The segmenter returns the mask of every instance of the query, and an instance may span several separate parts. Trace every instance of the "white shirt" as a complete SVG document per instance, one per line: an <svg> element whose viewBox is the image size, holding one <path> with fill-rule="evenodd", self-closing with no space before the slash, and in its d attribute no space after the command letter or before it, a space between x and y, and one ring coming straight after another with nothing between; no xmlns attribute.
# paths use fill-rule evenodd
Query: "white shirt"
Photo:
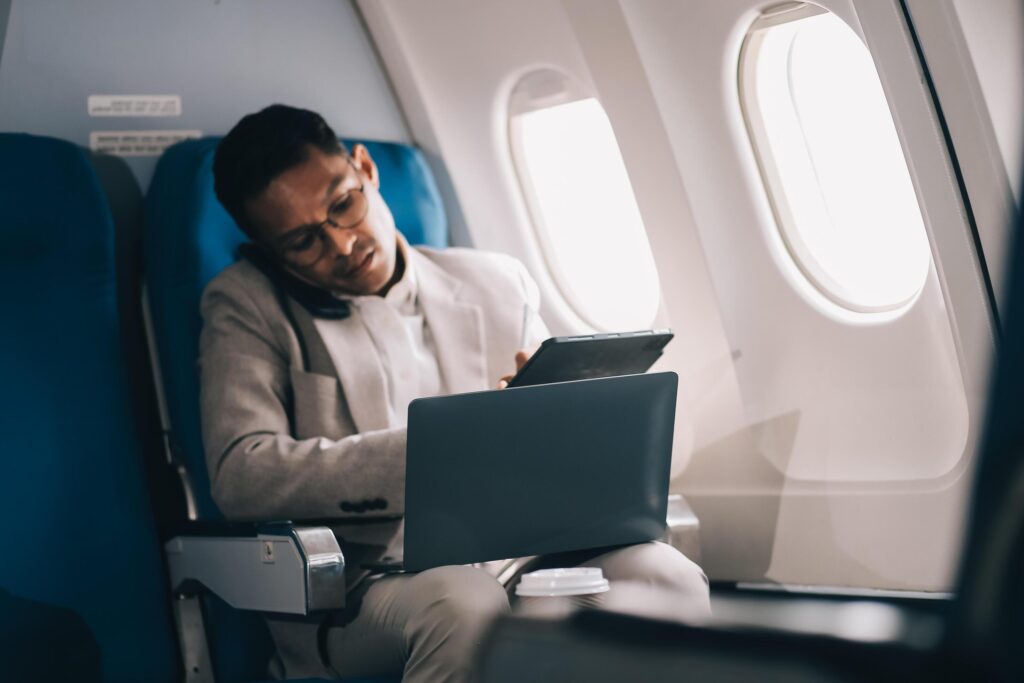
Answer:
<svg viewBox="0 0 1024 683"><path fill-rule="evenodd" d="M409 258L403 253L405 267L402 278L391 287L385 296L373 295L356 296L348 295L335 295L350 302L353 316L367 329L385 373L389 421L393 427L406 426L408 405L415 398L438 395L446 391L437 358L436 347L419 302L417 278ZM346 321L314 318L314 323L336 367L344 363L365 362L360 359L343 355L345 350L331 342L339 336L334 328ZM349 400L359 400L354 396Z"/></svg>

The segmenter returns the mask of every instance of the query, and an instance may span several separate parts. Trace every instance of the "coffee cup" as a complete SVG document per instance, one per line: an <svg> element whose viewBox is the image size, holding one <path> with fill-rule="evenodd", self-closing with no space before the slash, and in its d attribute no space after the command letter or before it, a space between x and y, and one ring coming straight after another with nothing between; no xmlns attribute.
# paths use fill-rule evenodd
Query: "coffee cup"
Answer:
<svg viewBox="0 0 1024 683"><path fill-rule="evenodd" d="M524 574L516 588L517 604L517 612L538 615L558 616L564 615L583 607L596 607L600 605L609 589L609 584L600 568L590 567L544 569Z"/></svg>

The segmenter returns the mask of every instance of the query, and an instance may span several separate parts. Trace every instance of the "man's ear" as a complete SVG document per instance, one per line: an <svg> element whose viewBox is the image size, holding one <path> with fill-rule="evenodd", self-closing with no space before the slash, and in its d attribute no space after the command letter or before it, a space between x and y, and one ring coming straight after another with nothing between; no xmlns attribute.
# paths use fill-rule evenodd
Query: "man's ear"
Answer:
<svg viewBox="0 0 1024 683"><path fill-rule="evenodd" d="M378 170L367 149L363 144L355 144L351 152L352 161L356 168L372 183L375 188L379 189L380 183Z"/></svg>

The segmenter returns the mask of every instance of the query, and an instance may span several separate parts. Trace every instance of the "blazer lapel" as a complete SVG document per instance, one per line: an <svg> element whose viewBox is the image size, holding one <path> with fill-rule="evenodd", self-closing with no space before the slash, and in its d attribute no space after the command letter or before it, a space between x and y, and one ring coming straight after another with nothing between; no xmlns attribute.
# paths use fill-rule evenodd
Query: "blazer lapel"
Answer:
<svg viewBox="0 0 1024 683"><path fill-rule="evenodd" d="M331 320L331 333L325 337L319 334L311 316L302 306L297 304L291 306L293 318L302 334L309 366L306 371L337 376L341 384L347 406L358 433L390 428L385 379L378 353L363 322L361 314L356 306L352 307L350 316L342 320ZM331 357L351 359L347 362L335 364Z"/></svg>
<svg viewBox="0 0 1024 683"><path fill-rule="evenodd" d="M290 318L294 322L299 339L304 371L312 373L333 376L337 375L334 365L321 337L317 331L312 317L304 307L293 299L286 297L286 304L289 310Z"/></svg>
<svg viewBox="0 0 1024 683"><path fill-rule="evenodd" d="M484 344L482 311L478 305L458 300L458 295L462 284L446 273L429 259L411 248L407 250L415 268L418 281L420 303L430 332L434 340L440 369L448 393L464 393L491 388L487 373L486 351Z"/></svg>

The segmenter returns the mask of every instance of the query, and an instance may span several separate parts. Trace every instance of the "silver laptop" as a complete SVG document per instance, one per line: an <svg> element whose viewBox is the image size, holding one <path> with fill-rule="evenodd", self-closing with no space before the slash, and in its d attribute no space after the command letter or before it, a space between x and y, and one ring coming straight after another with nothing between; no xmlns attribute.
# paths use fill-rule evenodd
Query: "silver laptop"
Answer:
<svg viewBox="0 0 1024 683"><path fill-rule="evenodd" d="M665 532L677 384L676 373L656 373L558 383L414 400L409 407L406 485L404 569L411 572L442 566L644 542L660 538Z"/></svg>

